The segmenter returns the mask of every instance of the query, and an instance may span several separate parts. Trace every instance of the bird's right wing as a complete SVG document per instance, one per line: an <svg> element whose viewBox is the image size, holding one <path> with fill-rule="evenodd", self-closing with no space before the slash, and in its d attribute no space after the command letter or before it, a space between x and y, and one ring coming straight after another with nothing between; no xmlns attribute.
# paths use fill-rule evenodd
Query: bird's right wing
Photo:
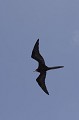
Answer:
<svg viewBox="0 0 79 120"><path fill-rule="evenodd" d="M49 95L49 93L46 87L45 82L46 72L42 73L40 73L40 74L36 80L39 85L45 93Z"/></svg>
<svg viewBox="0 0 79 120"><path fill-rule="evenodd" d="M33 49L31 57L37 61L40 63L38 64L45 64L45 62L43 58L39 52L39 39L38 39L35 44Z"/></svg>

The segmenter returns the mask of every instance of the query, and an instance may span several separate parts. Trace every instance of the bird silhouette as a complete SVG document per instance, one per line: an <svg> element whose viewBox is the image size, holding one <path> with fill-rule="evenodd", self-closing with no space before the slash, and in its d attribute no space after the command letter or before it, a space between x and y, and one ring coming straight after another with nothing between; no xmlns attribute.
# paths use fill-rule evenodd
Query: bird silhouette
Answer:
<svg viewBox="0 0 79 120"><path fill-rule="evenodd" d="M48 70L55 69L62 68L65 66L61 66L47 67L45 64L45 63L44 59L41 55L39 51L39 39L38 39L35 44L33 49L31 57L36 60L39 64L38 63L38 67L35 71L39 72L40 74L37 78L36 80L39 85L45 93L49 95L49 93L47 89L45 84L46 72Z"/></svg>

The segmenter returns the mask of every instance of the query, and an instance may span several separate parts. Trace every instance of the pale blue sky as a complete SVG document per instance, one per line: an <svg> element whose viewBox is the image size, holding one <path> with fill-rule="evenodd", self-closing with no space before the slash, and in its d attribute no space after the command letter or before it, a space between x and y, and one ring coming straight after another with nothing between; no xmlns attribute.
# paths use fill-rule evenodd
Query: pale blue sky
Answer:
<svg viewBox="0 0 79 120"><path fill-rule="evenodd" d="M0 3L0 120L79 120L79 0L1 0ZM40 39L40 52L44 57L47 65L49 66L62 65L66 66L62 69L47 72L46 85L48 90L50 94L49 96L44 93L41 89L36 82L36 78L40 74L32 72L37 68L38 63L31 58L31 54L33 47L35 43L38 38Z"/></svg>

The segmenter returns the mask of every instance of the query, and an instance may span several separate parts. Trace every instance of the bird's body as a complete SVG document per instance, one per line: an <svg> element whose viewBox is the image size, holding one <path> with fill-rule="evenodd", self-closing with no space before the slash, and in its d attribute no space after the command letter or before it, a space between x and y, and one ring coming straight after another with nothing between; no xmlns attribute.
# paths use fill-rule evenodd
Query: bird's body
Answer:
<svg viewBox="0 0 79 120"><path fill-rule="evenodd" d="M36 60L39 64L37 69L35 71L39 72L40 74L36 80L37 81L39 85L45 93L49 95L49 93L46 87L45 83L46 71L53 69L63 68L65 66L61 66L49 67L46 66L45 63L44 59L39 52L39 38L36 42L34 47L32 53L31 57Z"/></svg>
<svg viewBox="0 0 79 120"><path fill-rule="evenodd" d="M42 66L38 66L38 69L37 67L36 71L41 73L47 71L48 69L49 68L45 65L40 65Z"/></svg>

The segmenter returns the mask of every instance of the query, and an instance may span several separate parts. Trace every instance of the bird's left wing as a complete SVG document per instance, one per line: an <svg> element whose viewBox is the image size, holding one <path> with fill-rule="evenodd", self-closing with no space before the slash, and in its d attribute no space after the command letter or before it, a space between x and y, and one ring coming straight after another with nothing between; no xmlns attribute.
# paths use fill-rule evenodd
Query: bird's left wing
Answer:
<svg viewBox="0 0 79 120"><path fill-rule="evenodd" d="M49 95L49 93L46 87L45 82L46 72L42 73L40 73L40 74L36 80L37 81L39 85L45 93Z"/></svg>
<svg viewBox="0 0 79 120"><path fill-rule="evenodd" d="M39 39L38 39L35 44L33 49L31 57L37 61L40 63L38 64L45 64L44 58L42 57L39 51Z"/></svg>

